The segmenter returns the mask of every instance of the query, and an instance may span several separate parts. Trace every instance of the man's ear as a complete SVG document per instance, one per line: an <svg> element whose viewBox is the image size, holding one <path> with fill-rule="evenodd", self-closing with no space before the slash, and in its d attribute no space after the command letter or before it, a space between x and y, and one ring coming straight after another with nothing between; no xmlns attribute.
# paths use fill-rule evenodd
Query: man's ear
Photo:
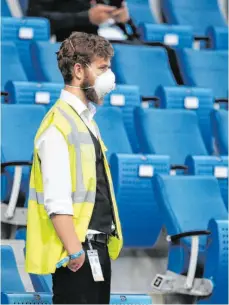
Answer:
<svg viewBox="0 0 229 305"><path fill-rule="evenodd" d="M76 79L80 81L84 78L84 70L81 64L77 63L76 63L73 68L73 77L74 77L78 78Z"/></svg>

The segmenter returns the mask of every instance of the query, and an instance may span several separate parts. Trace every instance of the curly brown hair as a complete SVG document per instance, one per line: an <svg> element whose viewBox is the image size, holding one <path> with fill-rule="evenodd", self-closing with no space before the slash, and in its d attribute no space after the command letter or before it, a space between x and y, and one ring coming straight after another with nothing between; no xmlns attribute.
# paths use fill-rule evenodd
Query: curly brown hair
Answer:
<svg viewBox="0 0 229 305"><path fill-rule="evenodd" d="M81 32L73 32L70 37L63 41L58 52L56 53L57 55L58 66L61 72L64 79L65 84L70 84L72 80L72 71L75 64L78 63L85 67L87 65L91 64L96 57L102 58L106 60L110 58L114 55L114 51L112 46L109 41L102 37L93 34L89 34Z"/></svg>

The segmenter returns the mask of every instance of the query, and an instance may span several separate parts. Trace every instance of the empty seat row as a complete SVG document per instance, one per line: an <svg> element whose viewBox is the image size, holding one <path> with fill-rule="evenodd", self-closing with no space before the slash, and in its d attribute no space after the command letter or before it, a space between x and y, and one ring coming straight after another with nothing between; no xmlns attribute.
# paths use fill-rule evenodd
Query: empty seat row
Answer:
<svg viewBox="0 0 229 305"><path fill-rule="evenodd" d="M125 246L150 246L155 243L162 227L162 223L154 195L154 191L151 182L153 176L158 173L170 176L171 165L178 165L183 171L188 164L188 174L205 175L215 176L219 181L221 194L227 208L227 196L228 188L227 179L228 175L227 166L228 162L227 158L208 157L197 124L197 119L195 113L178 110L159 110L136 108L136 121L141 132L139 144L144 154L134 154L125 129L121 110L103 106L96 114L95 119L99 126L105 143L108 148L108 158L110 163L114 184L115 193L118 201L124 232ZM25 203L28 195L28 184L30 169L30 165L22 162L32 161L33 143L35 133L46 111L44 106L14 105L2 105L2 127L9 132L3 134L1 151L2 149L3 162L16 162L13 164L22 167L21 186L19 195L24 196L22 202ZM5 214L8 209L14 178L14 166L3 166L2 179L2 209L5 222L17 223L16 215L8 220ZM133 232L136 228L136 217L141 214L142 223L136 233L144 237L138 239L134 238ZM131 203L133 213L127 219L125 215L128 208L127 202ZM147 233L148 229L153 232L149 239ZM204 161L205 169L199 169ZM143 210L137 210L140 205L144 206ZM191 154L194 159L189 160ZM118 135L120 141L116 141Z"/></svg>
<svg viewBox="0 0 229 305"><path fill-rule="evenodd" d="M18 271L17 265L13 249L10 245L1 245L1 304L52 304L52 280L51 275L45 276L34 275L30 275L36 282L32 281L34 286L35 292L26 292L26 291ZM111 299L110 304L153 304L150 296L138 294L134 295L128 294L119 295L121 294L111 294Z"/></svg>

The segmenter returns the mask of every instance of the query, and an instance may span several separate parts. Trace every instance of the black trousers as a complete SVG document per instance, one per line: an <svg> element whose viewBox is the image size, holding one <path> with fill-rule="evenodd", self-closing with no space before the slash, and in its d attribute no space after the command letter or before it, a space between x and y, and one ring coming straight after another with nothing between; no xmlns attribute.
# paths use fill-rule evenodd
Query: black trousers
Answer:
<svg viewBox="0 0 229 305"><path fill-rule="evenodd" d="M109 257L107 245L101 243L95 242L91 242L93 249L98 250L99 258L103 273L104 278L104 282L95 282L93 278L91 269L88 258L87 253L86 254L85 263L77 272L73 272L68 268L61 267L52 275L53 279L53 303L56 304L109 304L110 300L111 274L111 262ZM89 250L89 246L87 242L82 245L85 251Z"/></svg>

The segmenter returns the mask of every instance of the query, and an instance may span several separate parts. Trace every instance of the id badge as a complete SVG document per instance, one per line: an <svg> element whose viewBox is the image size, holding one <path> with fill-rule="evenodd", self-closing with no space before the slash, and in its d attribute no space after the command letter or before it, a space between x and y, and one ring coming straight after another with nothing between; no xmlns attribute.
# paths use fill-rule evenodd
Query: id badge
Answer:
<svg viewBox="0 0 229 305"><path fill-rule="evenodd" d="M97 250L88 250L87 252L91 269L92 270L92 274L95 282L105 281L104 280L104 279L101 266L99 259L98 252Z"/></svg>

